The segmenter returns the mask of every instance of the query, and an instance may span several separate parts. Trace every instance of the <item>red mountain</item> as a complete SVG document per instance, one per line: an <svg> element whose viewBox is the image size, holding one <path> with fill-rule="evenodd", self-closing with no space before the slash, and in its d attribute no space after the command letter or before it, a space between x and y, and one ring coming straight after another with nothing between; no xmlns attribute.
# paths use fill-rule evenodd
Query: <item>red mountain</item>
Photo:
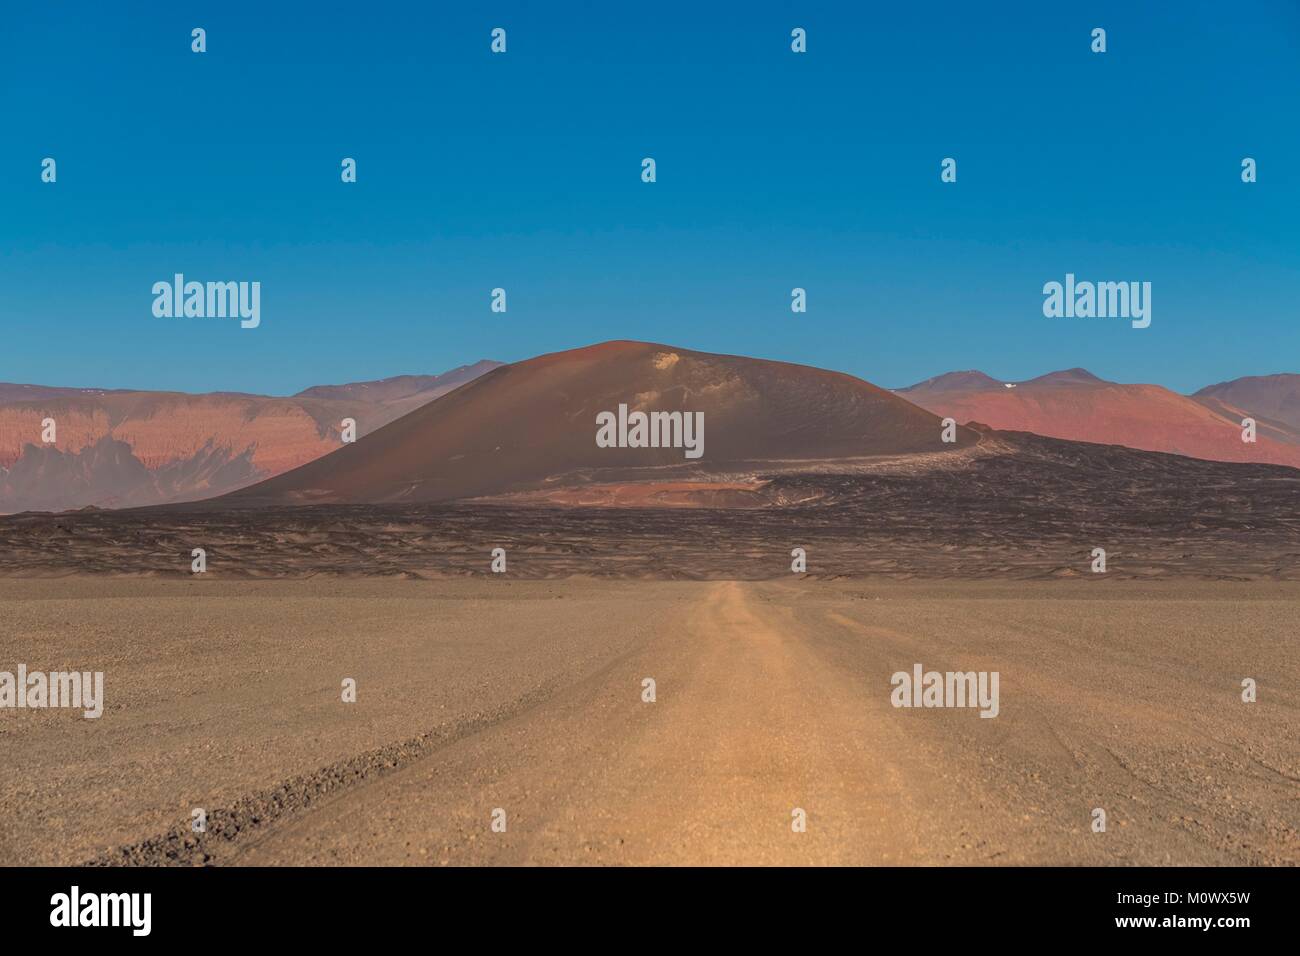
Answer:
<svg viewBox="0 0 1300 956"><path fill-rule="evenodd" d="M1051 373L1025 382L1003 383L979 372L953 372L899 390L895 393L941 416L951 416L959 422L979 421L996 429L1033 432L1045 436L1171 453L1210 460L1283 464L1300 468L1300 426L1296 388L1300 376L1273 376L1266 380L1243 379L1208 388L1190 398L1156 385L1107 382L1080 368ZM1242 442L1242 418L1253 412L1259 426L1256 443Z"/></svg>
<svg viewBox="0 0 1300 956"><path fill-rule="evenodd" d="M0 514L32 510L64 510L86 506L117 507L193 500L224 493L289 470L338 448L343 418L353 418L361 436L477 377L499 363L481 362L438 376L409 376L337 386L317 386L289 398L233 393L190 394L166 392L64 388L0 383ZM56 442L42 443L43 421L51 417L56 424Z"/></svg>
<svg viewBox="0 0 1300 956"><path fill-rule="evenodd" d="M1260 432L1283 441L1293 440L1293 436L1300 433L1300 374L1276 374L1267 376L1251 376L1209 386L1193 394L1192 398L1219 414L1238 420L1247 415L1256 418Z"/></svg>

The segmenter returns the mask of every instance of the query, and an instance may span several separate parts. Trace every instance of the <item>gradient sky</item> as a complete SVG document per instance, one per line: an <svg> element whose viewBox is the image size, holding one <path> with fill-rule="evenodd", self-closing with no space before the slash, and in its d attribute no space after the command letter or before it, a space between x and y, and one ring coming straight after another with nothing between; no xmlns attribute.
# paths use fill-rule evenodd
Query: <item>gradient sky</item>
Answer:
<svg viewBox="0 0 1300 956"><path fill-rule="evenodd" d="M1183 391L1238 376L1300 369L1300 9L1294 2L1172 3L477 3L95 2L8 5L0 33L0 380L60 385L290 393L309 385L443 370L484 357L507 360L625 337L832 367L893 388L951 369L977 368L1010 380L1077 365L1118 381L1156 382ZM1069 271L1083 279L1152 281L1153 325L1141 331L1118 319L1045 319L1041 285ZM196 280L260 280L263 324L250 331L229 320L154 318L150 287L179 271ZM791 287L808 289L809 313L790 313ZM509 53L489 53L489 31L507 28ZM357 158L359 183L340 183L341 157ZM492 287L508 289L509 313L489 312ZM808 54L789 52L792 27L808 29ZM939 182L940 159L958 159L958 183ZM1258 159L1259 183L1240 182L1242 157ZM208 53L189 52L193 26L208 29ZM641 157L657 158L658 183L640 182ZM1091 54L1089 32L1106 27L1109 52ZM58 160L58 183L40 183L40 160Z"/></svg>

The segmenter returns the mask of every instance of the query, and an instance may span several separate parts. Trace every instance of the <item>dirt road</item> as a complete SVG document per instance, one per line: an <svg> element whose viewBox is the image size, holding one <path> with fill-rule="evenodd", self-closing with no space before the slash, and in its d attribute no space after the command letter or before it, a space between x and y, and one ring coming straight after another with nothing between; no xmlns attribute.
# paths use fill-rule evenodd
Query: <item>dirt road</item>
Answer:
<svg viewBox="0 0 1300 956"><path fill-rule="evenodd" d="M1300 672L1290 628L1298 592L1293 584L1087 588L1058 581L1020 590L977 584L919 587L813 583L570 583L566 608L523 602L506 618L548 634L566 621L610 635L600 646L552 644L497 686L475 687L442 731L394 743L392 733L410 714L378 733L387 743L272 785L272 762L240 781L242 795L213 810L215 831L196 841L183 826L129 843L124 859L142 863L289 864L712 864L1299 863L1300 857ZM1000 712L991 720L968 708L904 709L890 705L890 675L918 664L933 669L1000 672ZM509 646L466 648L451 670L482 671L484 656L525 654L519 633ZM325 740L338 733L320 707L308 727ZM1240 701L1243 676L1259 682L1259 702ZM1106 833L1091 830L1096 807L1106 810ZM655 701L643 700L645 679L654 680ZM424 588L428 583L390 582L385 588ZM371 679L362 702L382 693ZM406 659L403 673L426 665ZM437 683L449 683L445 659Z"/></svg>
<svg viewBox="0 0 1300 956"><path fill-rule="evenodd" d="M859 692L770 614L758 613L747 586L727 583L704 588L697 602L641 648L545 705L448 748L270 835L233 858L246 863L345 861L483 863L564 862L667 863L903 862L921 853L900 774ZM506 833L492 832L487 822L497 807L506 811ZM453 822L441 840L428 832L431 818ZM802 834L792 829L796 807L806 811L810 823ZM644 701L644 679L655 680L655 702Z"/></svg>

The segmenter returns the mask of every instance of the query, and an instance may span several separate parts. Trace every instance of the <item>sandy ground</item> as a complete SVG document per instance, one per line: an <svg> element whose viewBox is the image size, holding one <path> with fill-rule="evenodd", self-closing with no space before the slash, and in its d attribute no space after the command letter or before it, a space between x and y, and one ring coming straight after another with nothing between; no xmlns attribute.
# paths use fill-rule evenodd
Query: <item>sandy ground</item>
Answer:
<svg viewBox="0 0 1300 956"><path fill-rule="evenodd" d="M1300 864L1300 656L1294 634L1300 591L1296 582L879 582L525 581L485 577L471 580L185 581L88 578L0 581L0 668L105 670L107 709L99 721L65 711L0 711L0 863L433 864L824 864ZM889 675L918 663L937 670L998 670L1001 714L984 720L972 709L894 709ZM210 832L198 839L187 829L192 807L207 809ZM1258 703L1240 701L1242 677L1258 681ZM357 679L358 702L341 702L342 678ZM1095 807L1107 810L1107 833L1090 832ZM642 702L642 679L656 680L656 702ZM791 829L794 810L806 811L806 833ZM505 810L506 832L492 831L494 809Z"/></svg>

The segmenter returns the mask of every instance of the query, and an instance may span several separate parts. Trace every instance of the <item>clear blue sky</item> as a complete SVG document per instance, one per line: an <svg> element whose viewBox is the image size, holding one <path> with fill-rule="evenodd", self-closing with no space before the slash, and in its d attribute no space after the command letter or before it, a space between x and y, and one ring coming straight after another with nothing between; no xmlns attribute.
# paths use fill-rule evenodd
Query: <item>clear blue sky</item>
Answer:
<svg viewBox="0 0 1300 956"><path fill-rule="evenodd" d="M440 370L484 357L507 360L622 337L834 367L893 388L951 369L977 368L1011 380L1078 365L1115 380L1157 382L1183 391L1239 375L1300 370L1300 15L1295 2L1065 3L469 3L95 2L5 5L0 42L0 380L63 385L289 393L310 385ZM1041 286L1070 270L1083 279L1152 281L1153 325L1139 332L1121 320L1043 318ZM198 280L260 280L263 323L254 331L224 320L154 318L150 286L178 271ZM790 313L791 287L808 288L809 313ZM341 157L357 158L359 183L339 182ZM492 287L508 289L509 313L489 312ZM1241 157L1258 159L1259 183L1240 182ZM789 51L792 27L808 29L808 54ZM489 53L489 31L508 30L508 53ZM193 26L207 28L208 53L189 52ZM641 157L657 159L658 183L640 182ZM1090 30L1108 30L1108 53L1090 53ZM44 156L57 158L58 183L39 182ZM957 158L958 183L940 183L939 164Z"/></svg>

